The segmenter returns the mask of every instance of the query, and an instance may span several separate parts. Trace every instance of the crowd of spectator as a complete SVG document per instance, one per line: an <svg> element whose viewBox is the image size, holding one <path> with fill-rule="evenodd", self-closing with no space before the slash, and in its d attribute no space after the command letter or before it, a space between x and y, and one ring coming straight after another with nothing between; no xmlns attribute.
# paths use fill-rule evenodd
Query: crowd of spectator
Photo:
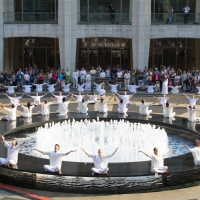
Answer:
<svg viewBox="0 0 200 200"><path fill-rule="evenodd" d="M22 90L22 85L41 84L45 83L52 84L58 83L60 90L61 88L61 83L67 83L65 84L73 83L73 87L77 87L77 84L83 84L90 81L92 85L95 82L100 83L98 82L120 83L126 88L127 85L139 85L141 89L154 84L159 91L162 88L163 76L166 75L168 79L169 86L182 86L181 90L185 92L195 92L196 85L200 84L200 78L199 71L194 68L191 70L185 70L179 69L175 70L170 63L167 67L161 65L158 69L155 65L151 68L144 67L146 68L143 70L125 70L119 67L119 65L116 67L108 67L104 70L99 64L97 67L90 66L89 62L83 67L81 68L77 65L71 75L68 68L65 70L60 68L56 70L48 67L45 72L43 69L38 70L37 66L35 64L24 69L25 70L19 69L16 74L13 70L6 69L2 74L0 71L0 79L1 89L3 85L8 86L18 86L18 91Z"/></svg>

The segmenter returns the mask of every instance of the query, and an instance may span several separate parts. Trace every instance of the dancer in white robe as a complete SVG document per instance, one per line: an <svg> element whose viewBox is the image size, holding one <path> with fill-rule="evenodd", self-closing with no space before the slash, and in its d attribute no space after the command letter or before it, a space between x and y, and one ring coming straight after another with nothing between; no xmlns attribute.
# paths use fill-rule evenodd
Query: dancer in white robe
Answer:
<svg viewBox="0 0 200 200"><path fill-rule="evenodd" d="M176 113L174 112L173 111L174 107L175 107L179 104L176 104L169 106L169 102L165 103L167 104L162 104L163 110L163 116L169 118L173 118L174 117Z"/></svg>
<svg viewBox="0 0 200 200"><path fill-rule="evenodd" d="M118 90L117 89L119 85L120 84L109 84L108 82L108 85L112 88L109 90L113 93L116 93Z"/></svg>
<svg viewBox="0 0 200 200"><path fill-rule="evenodd" d="M35 106L35 104L33 105L32 106L30 102L28 102L27 105L27 107L26 107L21 104L21 106L23 109L23 114L21 111L20 116L21 117L28 118L32 117L32 110Z"/></svg>
<svg viewBox="0 0 200 200"><path fill-rule="evenodd" d="M192 122L200 121L200 117L196 117L196 114L199 110L200 112L200 109L196 109L190 105L188 106L187 104L186 106L188 113L188 120Z"/></svg>
<svg viewBox="0 0 200 200"><path fill-rule="evenodd" d="M168 167L166 166L164 166L164 158L168 156L166 155L172 154L170 153L174 150L170 150L167 154L161 155L163 154L159 154L158 149L156 146L153 150L154 151L154 155L149 155L143 151L138 151L142 153L151 159L151 170L149 170L153 173L162 173L167 172Z"/></svg>
<svg viewBox="0 0 200 200"><path fill-rule="evenodd" d="M107 107L107 103L112 99L114 95L109 99L108 100L104 100L102 97L100 101L98 101L96 100L97 107L97 111L100 113L107 113L108 109Z"/></svg>
<svg viewBox="0 0 200 200"><path fill-rule="evenodd" d="M53 92L55 91L55 87L57 84L58 83L54 84L48 84L46 83L48 91L52 93Z"/></svg>
<svg viewBox="0 0 200 200"><path fill-rule="evenodd" d="M53 103L54 102L49 102L47 101L49 100L45 99L44 103L39 104L41 105L41 111L38 111L38 114L43 115L45 116L50 114L50 107Z"/></svg>
<svg viewBox="0 0 200 200"><path fill-rule="evenodd" d="M152 112L152 110L149 110L149 107L156 103L156 102L149 104L145 104L145 100L143 98L141 101L141 104L136 104L136 106L139 106L139 114L142 115L150 115Z"/></svg>
<svg viewBox="0 0 200 200"><path fill-rule="evenodd" d="M192 97L193 98L191 98L185 94L183 92L183 95L187 97L189 101L189 105L190 105L194 108L196 108L196 103L198 99L199 101L199 98L195 98L194 94Z"/></svg>
<svg viewBox="0 0 200 200"><path fill-rule="evenodd" d="M36 88L35 91L38 92L42 92L43 90L43 85L47 84L46 83L42 84L31 84L37 87Z"/></svg>
<svg viewBox="0 0 200 200"><path fill-rule="evenodd" d="M75 97L77 102L83 101L82 100L83 98L87 96L88 95L83 94L83 96L81 92L79 92L78 95L76 95L72 94L72 97Z"/></svg>
<svg viewBox="0 0 200 200"><path fill-rule="evenodd" d="M165 104L166 104L169 99L170 98L165 96L167 95L163 95L163 97L155 97L154 95L154 98L157 98L160 104L160 105ZM172 97L173 97L173 96L172 95Z"/></svg>
<svg viewBox="0 0 200 200"><path fill-rule="evenodd" d="M65 83L62 83L62 90L65 92L69 93L70 91L70 89L71 83L66 85Z"/></svg>
<svg viewBox="0 0 200 200"><path fill-rule="evenodd" d="M77 84L77 88L78 92L84 92L85 88L84 90L85 84L79 85L81 84Z"/></svg>
<svg viewBox="0 0 200 200"><path fill-rule="evenodd" d="M99 84L98 84L94 82L95 87L96 85L96 90L94 91L99 92L104 84L104 82Z"/></svg>
<svg viewBox="0 0 200 200"><path fill-rule="evenodd" d="M63 96L62 92L59 92L59 95L53 95L55 94L51 93L56 99L55 102L58 103L62 103L62 99L67 97L71 95L69 93L67 96Z"/></svg>
<svg viewBox="0 0 200 200"><path fill-rule="evenodd" d="M6 94L4 95L8 97L7 98L11 99L10 100L10 104L12 105L13 104L16 106L20 106L20 101L19 100L24 96L24 92L22 95L17 97L16 94L13 94L13 97L11 97Z"/></svg>
<svg viewBox="0 0 200 200"><path fill-rule="evenodd" d="M198 86L196 86L197 90L198 90L197 94L200 94L200 87Z"/></svg>
<svg viewBox="0 0 200 200"><path fill-rule="evenodd" d="M31 96L27 94L26 95L34 99L34 104L36 105L40 105L41 98L42 98L47 95L47 93L41 96L38 96L38 93L36 93L35 96Z"/></svg>
<svg viewBox="0 0 200 200"><path fill-rule="evenodd" d="M82 100L83 101L77 101L78 106L77 109L77 113L87 114L88 109L88 105L90 101L90 100L85 101L84 97Z"/></svg>
<svg viewBox="0 0 200 200"><path fill-rule="evenodd" d="M39 150L37 149L32 149L35 150L43 154L44 155L45 155L49 156L50 164L51 165L44 165L43 167L45 171L59 173L61 169L63 157L66 156L71 153L76 151L77 150L72 150L66 153L61 153L59 152L60 148L60 147L57 143L54 148L54 151L47 151L49 152Z"/></svg>
<svg viewBox="0 0 200 200"><path fill-rule="evenodd" d="M88 98L89 96L89 104L95 104L97 100L97 95L95 95L94 91L92 95L87 95Z"/></svg>
<svg viewBox="0 0 200 200"><path fill-rule="evenodd" d="M7 111L7 115L6 116L2 116L2 121L15 121L16 119L16 112L17 106L13 104L12 103L11 108L7 108L3 106L5 105L1 105L1 107L5 109Z"/></svg>
<svg viewBox="0 0 200 200"><path fill-rule="evenodd" d="M171 92L173 94L178 94L180 92L180 88L183 86L170 86L168 87L172 89Z"/></svg>
<svg viewBox="0 0 200 200"><path fill-rule="evenodd" d="M105 98L106 92L104 88L104 86L101 86L103 87L99 90L99 94L100 98Z"/></svg>
<svg viewBox="0 0 200 200"><path fill-rule="evenodd" d="M24 141L21 145L17 146L17 142L16 140L12 140L12 144L11 145L6 142L4 136L2 136L2 140L4 144L7 149L7 158L0 158L0 165L4 165L8 167L11 165L12 166L17 164L18 160L18 153L21 147L25 144L26 144L26 141Z"/></svg>
<svg viewBox="0 0 200 200"><path fill-rule="evenodd" d="M168 94L168 77L167 79L166 75L164 75L163 78L162 90L162 94Z"/></svg>
<svg viewBox="0 0 200 200"><path fill-rule="evenodd" d="M127 107L127 103L123 101L125 100L121 99L120 100L115 96L116 99L118 103L118 113L124 114L127 113L128 109ZM128 100L129 102L130 97Z"/></svg>
<svg viewBox="0 0 200 200"><path fill-rule="evenodd" d="M92 175L98 174L102 174L107 175L109 169L108 166L108 162L111 157L117 152L118 148L116 148L114 152L111 155L105 156L102 155L102 151L100 148L98 151L98 155L91 155L86 152L82 147L81 149L88 157L92 158L94 163L94 167L92 169L91 167L92 173Z"/></svg>
<svg viewBox="0 0 200 200"><path fill-rule="evenodd" d="M116 95L120 97L123 101L125 103L127 104L125 105L130 105L130 100L129 102L130 98L132 98L135 94L137 93L135 93L131 95L127 95L127 93L128 92L124 91L124 95L122 95L115 93Z"/></svg>
<svg viewBox="0 0 200 200"><path fill-rule="evenodd" d="M22 91L26 93L30 93L31 91L32 85L23 85L22 88L23 88Z"/></svg>
<svg viewBox="0 0 200 200"><path fill-rule="evenodd" d="M154 91L155 86L146 86L148 94L149 93L153 93L155 90Z"/></svg>
<svg viewBox="0 0 200 200"><path fill-rule="evenodd" d="M12 94L16 93L15 92L15 88L16 90L17 86L3 86L8 89L7 92L7 93Z"/></svg>
<svg viewBox="0 0 200 200"><path fill-rule="evenodd" d="M91 76L89 70L86 75L86 82L85 89L88 90L86 89L91 89Z"/></svg>
<svg viewBox="0 0 200 200"><path fill-rule="evenodd" d="M198 143L200 143L197 139L195 142L196 145L197 146L191 149L186 145L185 146L192 154L193 156L195 165L200 165L200 144Z"/></svg>
<svg viewBox="0 0 200 200"><path fill-rule="evenodd" d="M137 91L137 88L139 88L139 86L135 85L127 85L127 87L129 91L129 92L134 93L138 92Z"/></svg>
<svg viewBox="0 0 200 200"><path fill-rule="evenodd" d="M68 101L66 101L66 98L63 98L62 101L62 103L59 103L59 109L55 112L58 113L60 115L67 115L68 111L69 111L68 106L70 102L70 100Z"/></svg>

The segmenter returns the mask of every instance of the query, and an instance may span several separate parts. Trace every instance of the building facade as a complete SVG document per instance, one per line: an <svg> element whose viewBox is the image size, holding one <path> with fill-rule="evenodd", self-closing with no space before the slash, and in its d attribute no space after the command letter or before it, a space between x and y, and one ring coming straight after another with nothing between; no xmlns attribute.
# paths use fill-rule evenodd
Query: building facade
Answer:
<svg viewBox="0 0 200 200"><path fill-rule="evenodd" d="M200 68L200 0L114 0L110 1L104 0L1 0L0 5L0 71L9 68L16 70L20 68L23 69L34 63L40 68L69 68L72 72L76 66L82 67L89 63L94 66L100 65L104 68L111 66L120 66L125 69L142 69L155 65L159 68L162 65L172 65L176 68L188 69L193 67ZM167 24L169 15L168 11L170 4L173 8L173 13L172 24ZM187 3L190 8L189 14L186 19L183 10Z"/></svg>

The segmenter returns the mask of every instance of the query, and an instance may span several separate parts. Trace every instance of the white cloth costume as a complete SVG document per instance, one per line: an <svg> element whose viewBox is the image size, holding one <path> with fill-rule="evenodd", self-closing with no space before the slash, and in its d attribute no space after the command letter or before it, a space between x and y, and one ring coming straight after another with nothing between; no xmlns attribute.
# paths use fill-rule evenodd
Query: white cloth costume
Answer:
<svg viewBox="0 0 200 200"><path fill-rule="evenodd" d="M31 91L31 89L32 85L23 85L22 88L23 88L22 91L26 93L30 93Z"/></svg>
<svg viewBox="0 0 200 200"><path fill-rule="evenodd" d="M49 92L54 92L55 90L55 88L56 84L47 84L46 82L47 87Z"/></svg>
<svg viewBox="0 0 200 200"><path fill-rule="evenodd" d="M34 99L34 104L36 105L40 105L41 97L42 99L45 95L41 96L29 96Z"/></svg>
<svg viewBox="0 0 200 200"><path fill-rule="evenodd" d="M43 90L43 85L47 84L46 83L44 84L31 84L35 86L36 86L36 92L42 92Z"/></svg>
<svg viewBox="0 0 200 200"><path fill-rule="evenodd" d="M155 154L153 155L148 156L151 158L151 172L156 173L161 173L165 172L168 168L167 166L164 166L164 159L165 155L160 155L156 156Z"/></svg>
<svg viewBox="0 0 200 200"><path fill-rule="evenodd" d="M154 91L155 86L146 86L148 94L149 93L153 93Z"/></svg>
<svg viewBox="0 0 200 200"><path fill-rule="evenodd" d="M166 104L168 99L170 98L168 97L158 97L158 98L160 102L159 102L162 106L162 104Z"/></svg>
<svg viewBox="0 0 200 200"><path fill-rule="evenodd" d="M163 110L163 115L164 117L173 118L174 117L176 113L174 111L173 113L173 108L177 106L175 105L167 107L166 104L162 104Z"/></svg>
<svg viewBox="0 0 200 200"><path fill-rule="evenodd" d="M29 118L32 117L32 109L36 106L33 105L28 108L29 107L24 107L22 104L23 112L24 113L20 113L20 116L25 118Z"/></svg>
<svg viewBox="0 0 200 200"><path fill-rule="evenodd" d="M50 111L50 105L52 105L51 101L50 103L45 103L47 104L43 103L45 104L41 104L41 111L39 111L37 112L41 115L46 115L44 116L49 115Z"/></svg>
<svg viewBox="0 0 200 200"><path fill-rule="evenodd" d="M104 89L100 89L99 94L99 95L101 98L105 98L106 91Z"/></svg>
<svg viewBox="0 0 200 200"><path fill-rule="evenodd" d="M111 156L113 155L99 157L99 155L89 155L88 157L92 158L94 163L94 167L91 169L94 173L101 174L105 173L109 170L108 165L109 158L113 157Z"/></svg>
<svg viewBox="0 0 200 200"><path fill-rule="evenodd" d="M13 108L8 108L4 107L4 108L7 112L7 115L2 117L2 119L9 120L7 121L12 121L16 120L16 111L17 107L16 106Z"/></svg>
<svg viewBox="0 0 200 200"><path fill-rule="evenodd" d="M68 111L68 106L70 102L71 101L69 101L65 102L59 103L59 110L56 111L56 113L58 113L60 115L67 115L67 114L69 110Z"/></svg>
<svg viewBox="0 0 200 200"><path fill-rule="evenodd" d="M81 103L84 96L85 98L85 95L74 95L76 98L78 103L79 102L81 101Z"/></svg>
<svg viewBox="0 0 200 200"><path fill-rule="evenodd" d="M99 92L104 84L104 82L100 84L98 84L94 82L94 84L96 87L96 92Z"/></svg>
<svg viewBox="0 0 200 200"><path fill-rule="evenodd" d="M69 93L70 91L70 89L71 83L66 85L67 84L62 83L62 90L65 92Z"/></svg>
<svg viewBox="0 0 200 200"><path fill-rule="evenodd" d="M60 97L60 95L58 96L54 95L54 96L56 99L56 103L62 103L63 102L62 99L66 97L61 95Z"/></svg>
<svg viewBox="0 0 200 200"><path fill-rule="evenodd" d="M79 85L81 84L77 84L77 88L78 92L84 92L84 88L85 84Z"/></svg>
<svg viewBox="0 0 200 200"><path fill-rule="evenodd" d="M86 82L85 89L91 89L91 75L90 74L86 74Z"/></svg>
<svg viewBox="0 0 200 200"><path fill-rule="evenodd" d="M77 101L78 106L77 109L77 113L83 113L83 114L87 113L88 109L87 104L88 106L89 101L90 100L84 102L80 101Z"/></svg>
<svg viewBox="0 0 200 200"><path fill-rule="evenodd" d="M67 154L66 153L62 153L51 151L53 152L43 152L44 155L48 155L49 156L50 164L51 165L44 165L44 169L45 171L54 172L61 170L62 161L63 157Z"/></svg>
<svg viewBox="0 0 200 200"><path fill-rule="evenodd" d="M110 88L111 87L110 91L113 93L116 93L117 91L117 86L118 88L119 84L109 84Z"/></svg>
<svg viewBox="0 0 200 200"><path fill-rule="evenodd" d="M200 148L199 147L195 147L191 149L189 147L189 151L192 153L194 160L195 165L200 165Z"/></svg>
<svg viewBox="0 0 200 200"><path fill-rule="evenodd" d="M20 149L20 146L16 146L12 148L12 145L10 145L6 142L4 142L5 147L7 147L7 158L0 158L0 165L8 165L6 164L16 165L18 161L18 153Z"/></svg>
<svg viewBox="0 0 200 200"><path fill-rule="evenodd" d="M123 103L119 103L121 102L116 98L116 99L118 103L118 113L119 113L123 114L127 112L128 110L126 105L127 105L126 101L123 101Z"/></svg>
<svg viewBox="0 0 200 200"><path fill-rule="evenodd" d="M97 105L97 111L101 113L107 113L108 110L107 105L107 104L109 100L106 100L101 103L100 101L96 101Z"/></svg>
<svg viewBox="0 0 200 200"><path fill-rule="evenodd" d="M89 100L89 104L95 104L97 99L97 96L95 95L87 95L90 99Z"/></svg>
<svg viewBox="0 0 200 200"><path fill-rule="evenodd" d="M162 94L168 94L168 79L167 79L163 81L162 90Z"/></svg>
<svg viewBox="0 0 200 200"><path fill-rule="evenodd" d="M129 92L133 93L137 92L137 88L139 88L139 86L135 85L127 85L127 87L129 91Z"/></svg>
<svg viewBox="0 0 200 200"><path fill-rule="evenodd" d="M180 86L170 86L168 87L172 89L171 92L172 94L176 94L180 92L180 90L178 90L182 87Z"/></svg>
<svg viewBox="0 0 200 200"><path fill-rule="evenodd" d="M129 100L132 95L119 95L119 97L124 101L122 102L128 105L130 105L130 101Z"/></svg>
<svg viewBox="0 0 200 200"><path fill-rule="evenodd" d="M8 88L7 93L12 94L14 94L15 90L14 89L18 87L16 86L5 86L3 87Z"/></svg>
<svg viewBox="0 0 200 200"><path fill-rule="evenodd" d="M13 104L16 106L20 106L19 100L23 97L22 96L16 97L9 97L8 95L9 100L10 98L10 102L11 106Z"/></svg>
<svg viewBox="0 0 200 200"><path fill-rule="evenodd" d="M189 105L193 106L191 107L196 107L196 103L198 99L199 98L193 98L195 99L188 97L187 97L189 101Z"/></svg>
<svg viewBox="0 0 200 200"><path fill-rule="evenodd" d="M153 110L148 110L149 106L152 106L152 104L145 104L141 103L143 104L136 104L136 106L139 106L139 113L142 115L149 115L152 111Z"/></svg>
<svg viewBox="0 0 200 200"><path fill-rule="evenodd" d="M199 121L200 119L200 117L196 117L196 111L197 113L200 109L193 109L191 110L187 105L186 109L187 107L188 115L188 120L192 122Z"/></svg>

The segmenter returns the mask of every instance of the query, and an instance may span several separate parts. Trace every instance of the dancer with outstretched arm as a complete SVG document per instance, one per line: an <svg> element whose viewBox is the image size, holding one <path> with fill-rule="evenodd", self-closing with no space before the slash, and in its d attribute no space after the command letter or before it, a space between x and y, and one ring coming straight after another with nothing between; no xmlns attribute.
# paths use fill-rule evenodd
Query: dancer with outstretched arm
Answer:
<svg viewBox="0 0 200 200"><path fill-rule="evenodd" d="M195 165L200 165L200 143L197 139L195 142L196 147L192 148L189 148L186 144L185 146L192 154L193 156Z"/></svg>
<svg viewBox="0 0 200 200"><path fill-rule="evenodd" d="M82 151L88 155L88 157L92 158L94 163L94 167L90 169L92 170L92 175L99 174L103 175L107 175L109 169L108 166L108 162L111 157L117 152L118 148L116 148L114 152L110 155L106 156L103 156L102 151L100 148L98 151L98 155L91 155L86 152L82 147L81 149Z"/></svg>
<svg viewBox="0 0 200 200"><path fill-rule="evenodd" d="M32 149L35 150L43 154L43 155L47 155L49 156L50 164L51 165L44 165L44 170L50 172L54 172L59 173L61 169L62 164L62 160L64 156L66 156L71 153L76 151L77 150L72 150L66 153L61 153L59 152L60 148L59 144L55 144L54 151L47 151L49 152L39 150L37 149Z"/></svg>

